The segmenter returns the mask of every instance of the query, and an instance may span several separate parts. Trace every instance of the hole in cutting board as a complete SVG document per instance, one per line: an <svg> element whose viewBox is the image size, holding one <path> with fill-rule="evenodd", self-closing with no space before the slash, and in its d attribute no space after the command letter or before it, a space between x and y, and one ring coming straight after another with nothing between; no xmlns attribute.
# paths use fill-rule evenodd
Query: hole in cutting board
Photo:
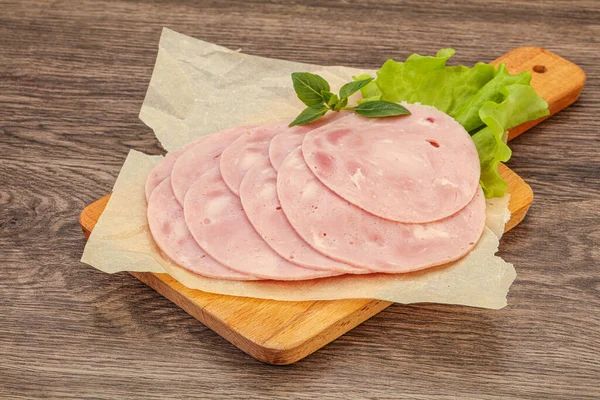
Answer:
<svg viewBox="0 0 600 400"><path fill-rule="evenodd" d="M541 65L536 65L533 67L533 71L537 73L544 73L548 70L547 69L545 66Z"/></svg>

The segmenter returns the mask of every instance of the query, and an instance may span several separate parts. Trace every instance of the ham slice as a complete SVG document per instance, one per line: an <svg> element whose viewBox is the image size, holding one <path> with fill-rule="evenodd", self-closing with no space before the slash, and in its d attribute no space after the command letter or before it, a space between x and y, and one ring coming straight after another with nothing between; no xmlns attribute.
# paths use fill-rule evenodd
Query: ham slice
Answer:
<svg viewBox="0 0 600 400"><path fill-rule="evenodd" d="M320 271L304 268L285 260L272 250L253 228L244 211L239 198L232 193L223 181L219 168L213 168L200 177L191 187L185 199L184 208L185 219L192 235L203 249L217 260L232 269L243 273L265 279L286 280L303 280L336 275L336 273L328 271Z"/></svg>
<svg viewBox="0 0 600 400"><path fill-rule="evenodd" d="M163 160L155 166L146 179L145 190L146 199L149 200L151 193L161 182L170 177L174 165L178 158L189 148L197 144L208 136L204 136L182 147L181 149L167 153Z"/></svg>
<svg viewBox="0 0 600 400"><path fill-rule="evenodd" d="M267 154L270 141L276 135L288 129L287 122L278 122L274 123L258 126L241 136L224 151L220 160L220 168L223 179L231 191L237 196L239 196L239 188L242 180L247 171L259 160Z"/></svg>
<svg viewBox="0 0 600 400"><path fill-rule="evenodd" d="M296 264L313 269L352 273L364 273L368 271L339 262L321 254L308 245L296 232L291 226L281 208L277 195L277 174L265 155L265 160L257 162L246 174L240 186L240 199L247 217L252 225L268 245L283 258ZM315 212L317 210L310 209L306 213Z"/></svg>
<svg viewBox="0 0 600 400"><path fill-rule="evenodd" d="M164 253L178 265L190 271L209 278L233 280L256 280L256 278L246 274L234 271L222 265L205 253L198 245L190 233L185 222L183 209L174 196L169 178L158 185L149 198L147 214L149 228L155 242L160 249Z"/></svg>
<svg viewBox="0 0 600 400"><path fill-rule="evenodd" d="M485 201L481 188L477 189L474 196L465 208L446 219L426 224L405 224L384 219L364 211L338 196L322 184L311 171L305 162L300 147L287 157L278 172L277 189L282 208L289 222L300 236L314 248L323 254L346 263L375 271L390 273L404 273L443 264L461 258L473 248L483 231L486 216L485 211Z"/></svg>
<svg viewBox="0 0 600 400"><path fill-rule="evenodd" d="M183 149L168 153L152 170L148 176L146 180L145 187L145 195L147 200L149 201L151 195L155 188L159 186L159 184L169 177L174 166L175 162L184 151Z"/></svg>
<svg viewBox="0 0 600 400"><path fill-rule="evenodd" d="M448 115L432 107L412 104L406 106L413 115L390 118L365 118L352 114L307 133L302 144L302 151L307 164L322 183L334 192L351 203L370 213L389 220L411 223L424 223L442 219L456 213L470 202L479 186L480 164L474 143L464 128Z"/></svg>
<svg viewBox="0 0 600 400"><path fill-rule="evenodd" d="M321 127L329 123L333 122L346 115L345 113L339 112L333 112L307 125L296 126L289 128L273 137L273 138L269 144L269 158L274 169L277 171L279 167L287 155L297 147L301 145L306 133L310 131Z"/></svg>
<svg viewBox="0 0 600 400"><path fill-rule="evenodd" d="M171 172L171 184L176 198L179 203L183 205L185 196L189 188L194 182L199 177L205 172L217 166L222 153L227 147L243 134L249 131L253 127L247 126L241 126L228 129L212 135L208 135L196 144L190 147L176 159Z"/></svg>

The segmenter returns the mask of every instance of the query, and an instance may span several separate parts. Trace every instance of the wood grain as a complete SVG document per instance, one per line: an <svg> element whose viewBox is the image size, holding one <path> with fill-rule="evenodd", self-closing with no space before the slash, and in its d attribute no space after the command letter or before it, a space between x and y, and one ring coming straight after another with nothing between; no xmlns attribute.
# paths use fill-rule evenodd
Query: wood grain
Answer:
<svg viewBox="0 0 600 400"><path fill-rule="evenodd" d="M229 296L217 296L197 290L188 289L166 274L134 273L131 274L175 303L197 319L245 352L258 360L273 364L291 364L307 356L392 304L384 301L357 300L294 302L281 302L256 299L241 299ZM516 49L499 58L495 63L502 62L513 73L528 71L538 74L531 84L544 97L548 99L549 108L553 114L577 100L586 78L582 70L572 63L546 50L530 47ZM509 205L511 217L506 226L506 232L523 220L533 200L533 190L517 175L502 164L500 171L503 177L508 183L508 193L512 196ZM88 238L110 197L106 196L84 208L79 218L84 235ZM525 130L516 126L509 137L515 137ZM573 76L573 80L558 79L562 76ZM539 120L527 123L527 128L534 126Z"/></svg>
<svg viewBox="0 0 600 400"><path fill-rule="evenodd" d="M426 0L397 2L389 0L291 2L277 1L80 1L1 1L0 10L0 266L0 397L10 399L158 399L181 398L248 399L280 398L377 399L405 398L420 399L598 399L600 331L600 251L600 177L598 170L600 95L600 7L595 0L557 1L487 1L435 2ZM501 256L516 265L518 275L505 310L495 311L436 305L391 306L311 356L287 368L267 366L248 357L153 290L127 274L109 276L79 263L84 240L76 218L83 207L109 192L130 147L155 155L163 152L151 132L137 117L151 74L162 25L199 38L258 55L311 62L374 68L390 57L401 59L414 52L431 54L445 46L457 48L456 62L467 64L492 59L518 46L540 46L580 65L589 78L578 102L512 141L513 157L508 165L531 185L536 195L526 219L502 239Z"/></svg>
<svg viewBox="0 0 600 400"><path fill-rule="evenodd" d="M179 306L195 318L249 355L260 361L280 365L292 364L321 348L392 304L385 301L362 299L353 299L333 301L320 301L288 302L217 295L187 288L166 274L131 272L131 274ZM511 195L509 206L511 217L505 228L506 232L514 227L523 220L533 200L533 191L518 175L502 164L499 171L508 184L507 192ZM108 202L110 194L86 206L80 215L79 220L84 236L88 238L95 226Z"/></svg>

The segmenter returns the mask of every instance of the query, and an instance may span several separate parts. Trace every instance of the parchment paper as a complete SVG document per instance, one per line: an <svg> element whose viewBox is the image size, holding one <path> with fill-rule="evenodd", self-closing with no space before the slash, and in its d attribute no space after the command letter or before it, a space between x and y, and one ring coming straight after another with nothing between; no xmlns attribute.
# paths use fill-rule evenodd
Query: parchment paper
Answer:
<svg viewBox="0 0 600 400"><path fill-rule="evenodd" d="M321 66L260 57L248 55L183 35L164 28L160 39L158 55L147 93L140 112L140 119L154 130L155 135L167 151L173 151L200 136L242 124L266 122L288 118L292 120L306 107L296 98L291 79L291 72L311 72L320 74L330 83L334 91L351 80L353 75L375 72L366 70L336 66Z"/></svg>
<svg viewBox="0 0 600 400"><path fill-rule="evenodd" d="M242 282L224 281L200 277L177 266L161 254L154 244L147 225L144 189L145 178L160 159L156 156L147 156L132 149L118 177L111 198L90 237L81 261L109 273L129 271L167 272L187 287L215 293L282 300L327 300L347 298L372 298L402 303L431 302L466 305L497 309L505 306L508 289L516 276L513 266L494 256L498 248L499 238L488 227L473 252L458 262L416 273L391 275L387 274L376 274L365 276L346 276L299 282ZM508 202L508 197L495 200L494 205L490 207L489 222L492 226L503 226Z"/></svg>
<svg viewBox="0 0 600 400"><path fill-rule="evenodd" d="M187 287L215 293L282 300L328 300L348 298L373 298L401 303L430 302L464 305L496 309L504 307L508 290L516 275L513 266L495 255L504 225L508 218L508 196L488 202L486 229L476 247L469 255L457 262L415 273L394 275L378 274L363 276L346 276L301 282L234 282L204 278L182 269L163 256L154 244L147 226L144 190L145 179L153 166L160 161L161 156L147 156L132 149L115 184L110 201L87 242L82 261L104 272L137 271L168 273ZM256 57L236 52L164 29L160 42L159 53L150 85L139 117L150 127L167 150L174 150L197 137L235 125L294 117L303 108L293 92L290 75L293 71L312 71L325 76L335 89L362 71L341 67L324 67Z"/></svg>

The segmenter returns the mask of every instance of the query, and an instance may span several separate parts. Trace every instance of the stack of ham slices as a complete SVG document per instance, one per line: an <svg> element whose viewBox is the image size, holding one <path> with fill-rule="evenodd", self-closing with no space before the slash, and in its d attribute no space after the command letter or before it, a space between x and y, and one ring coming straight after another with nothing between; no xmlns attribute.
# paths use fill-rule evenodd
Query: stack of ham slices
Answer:
<svg viewBox="0 0 600 400"><path fill-rule="evenodd" d="M153 169L146 182L147 212L149 228L156 244L164 254L181 267L205 277L228 280L304 280L347 274L404 273L440 265L460 259L475 246L484 229L486 203L479 184L480 164L474 144L465 129L449 116L431 106L406 105L412 115L389 118L365 118L349 113L335 113L308 125L289 128L287 122L237 127L203 137L168 155Z"/></svg>

